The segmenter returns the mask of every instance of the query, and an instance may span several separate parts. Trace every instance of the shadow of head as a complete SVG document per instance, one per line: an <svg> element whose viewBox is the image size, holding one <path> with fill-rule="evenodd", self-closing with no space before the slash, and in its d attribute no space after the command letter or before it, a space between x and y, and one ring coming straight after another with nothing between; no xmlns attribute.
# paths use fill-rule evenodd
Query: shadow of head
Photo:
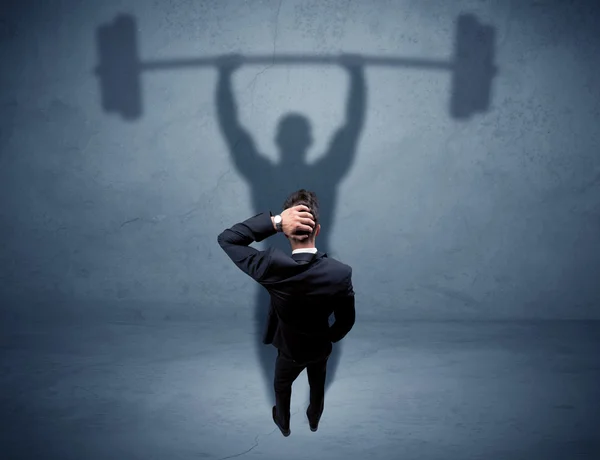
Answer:
<svg viewBox="0 0 600 460"><path fill-rule="evenodd" d="M282 117L278 124L275 142L279 149L282 162L290 163L293 162L302 162L305 158L308 150L313 142L311 125L308 119L303 115L296 113L289 113Z"/></svg>

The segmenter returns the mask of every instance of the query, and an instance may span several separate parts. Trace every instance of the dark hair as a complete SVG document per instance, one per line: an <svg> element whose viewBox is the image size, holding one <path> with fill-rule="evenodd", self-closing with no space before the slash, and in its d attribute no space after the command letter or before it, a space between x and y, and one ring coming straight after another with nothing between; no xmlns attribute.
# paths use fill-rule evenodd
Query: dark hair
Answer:
<svg viewBox="0 0 600 460"><path fill-rule="evenodd" d="M314 216L315 225L312 232L296 232L300 235L304 235L308 234L310 239L314 238L319 220L319 205L317 196L314 192L301 189L292 193L285 201L283 205L283 210L299 205L306 205L310 210L309 212Z"/></svg>

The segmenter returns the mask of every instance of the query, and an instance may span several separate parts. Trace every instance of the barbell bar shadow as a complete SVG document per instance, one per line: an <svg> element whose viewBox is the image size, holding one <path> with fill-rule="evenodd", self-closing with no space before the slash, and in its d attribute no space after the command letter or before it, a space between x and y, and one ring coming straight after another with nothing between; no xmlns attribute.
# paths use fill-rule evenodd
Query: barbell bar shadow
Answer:
<svg viewBox="0 0 600 460"><path fill-rule="evenodd" d="M340 55L325 55L321 56L309 55L290 55L280 54L278 55L264 55L242 56L240 63L244 65L271 65L275 64L284 65L296 64L317 65L328 65L341 63ZM418 68L448 70L452 70L452 65L444 61L433 61L421 59L382 57L359 55L352 55L358 57L357 61L370 66L401 66ZM216 56L214 57L183 59L177 59L166 61L151 61L141 62L138 66L138 70L162 70L176 68L218 66L220 57Z"/></svg>
<svg viewBox="0 0 600 460"><path fill-rule="evenodd" d="M449 60L373 56L353 54L361 65L372 66L402 67L416 69L448 71L452 73L450 108L451 116L458 119L466 119L478 112L484 112L489 108L492 81L499 71L494 63L495 32L492 26L481 25L475 15L465 14L457 18L453 59ZM142 100L140 78L142 72L173 69L215 67L220 65L222 57L206 57L140 61L138 51L135 19L129 15L118 15L112 23L98 27L97 40L99 64L94 71L99 79L103 107L105 111L119 113L124 119L133 120L142 114ZM341 55L314 55L273 54L240 56L240 65L342 65Z"/></svg>

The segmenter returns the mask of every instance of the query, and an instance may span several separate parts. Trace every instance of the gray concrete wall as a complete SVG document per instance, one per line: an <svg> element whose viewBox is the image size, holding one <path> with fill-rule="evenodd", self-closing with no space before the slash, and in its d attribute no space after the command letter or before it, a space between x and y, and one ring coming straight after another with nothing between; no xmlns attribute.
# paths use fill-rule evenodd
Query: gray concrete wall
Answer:
<svg viewBox="0 0 600 460"><path fill-rule="evenodd" d="M177 1L165 2L18 2L3 8L0 32L2 67L0 74L0 290L4 313L58 316L67 312L88 315L129 313L202 319L214 315L251 316L256 284L237 269L216 244L216 236L224 229L261 211L276 211L292 188L308 184L323 196L325 246L329 255L353 266L359 320L538 318L600 319L600 115L598 11L591 2L529 1L292 1ZM130 13L137 20L140 55L147 60L231 53L357 53L446 59L452 57L455 19L467 11L495 28L497 75L489 110L466 121L453 118L448 111L452 80L448 72L368 67L366 120L348 169L336 175L279 170L290 190L259 180L251 183L233 163L216 119L215 93L217 74L214 69L151 71L142 76L143 115L129 122L103 110L93 69L97 64L96 31L119 13ZM339 66L256 66L241 67L232 80L240 118L262 155L275 163L280 159L274 140L278 120L291 111L303 114L310 120L314 142L305 159L310 165L322 158L336 129L343 123L349 78Z"/></svg>

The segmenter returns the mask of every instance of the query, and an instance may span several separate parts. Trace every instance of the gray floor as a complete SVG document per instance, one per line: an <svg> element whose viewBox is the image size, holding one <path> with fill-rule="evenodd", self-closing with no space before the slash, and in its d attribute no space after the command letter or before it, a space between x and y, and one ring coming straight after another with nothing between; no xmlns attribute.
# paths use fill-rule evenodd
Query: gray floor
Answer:
<svg viewBox="0 0 600 460"><path fill-rule="evenodd" d="M291 436L284 439L271 420L272 395L266 392L264 378L257 364L254 334L243 320L233 324L165 321L109 322L77 320L54 322L47 320L3 324L1 342L0 408L3 414L1 435L3 459L221 459L237 457L265 459L527 459L600 459L600 322L451 322L359 323L344 342L337 372L327 391L325 409L318 433L310 433L304 411L309 398L305 370L293 386Z"/></svg>

